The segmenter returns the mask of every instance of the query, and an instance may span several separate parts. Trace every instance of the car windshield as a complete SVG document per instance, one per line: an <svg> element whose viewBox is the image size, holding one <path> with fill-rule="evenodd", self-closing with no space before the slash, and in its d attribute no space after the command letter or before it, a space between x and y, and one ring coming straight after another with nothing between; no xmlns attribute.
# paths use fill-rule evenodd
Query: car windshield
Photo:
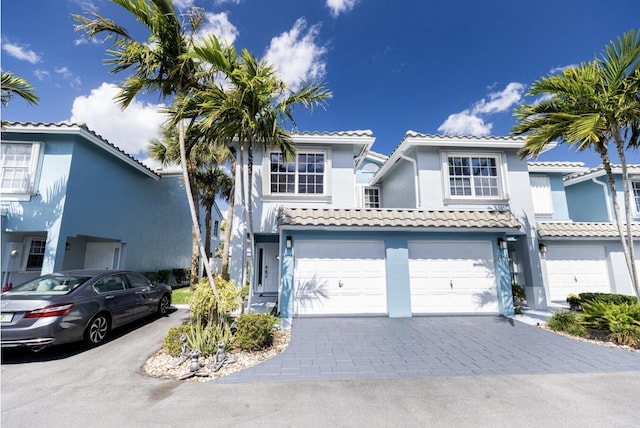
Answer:
<svg viewBox="0 0 640 428"><path fill-rule="evenodd" d="M88 280L91 277L59 274L51 274L34 279L19 285L8 291L2 294L25 295L50 295L54 294L59 295L67 294Z"/></svg>

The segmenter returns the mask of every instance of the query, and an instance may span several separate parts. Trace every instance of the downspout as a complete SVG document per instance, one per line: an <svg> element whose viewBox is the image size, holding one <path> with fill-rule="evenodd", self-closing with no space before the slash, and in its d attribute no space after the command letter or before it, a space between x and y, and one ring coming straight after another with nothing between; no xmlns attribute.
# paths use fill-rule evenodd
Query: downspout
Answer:
<svg viewBox="0 0 640 428"><path fill-rule="evenodd" d="M421 208L420 197L419 184L417 164L416 160L407 156L403 153L400 157L400 158L410 162L413 164L414 174L414 182L416 202L416 208Z"/></svg>
<svg viewBox="0 0 640 428"><path fill-rule="evenodd" d="M602 186L605 194L607 211L608 221L611 222L613 221L612 216L609 189L608 185L599 181L594 177L592 180L594 183Z"/></svg>

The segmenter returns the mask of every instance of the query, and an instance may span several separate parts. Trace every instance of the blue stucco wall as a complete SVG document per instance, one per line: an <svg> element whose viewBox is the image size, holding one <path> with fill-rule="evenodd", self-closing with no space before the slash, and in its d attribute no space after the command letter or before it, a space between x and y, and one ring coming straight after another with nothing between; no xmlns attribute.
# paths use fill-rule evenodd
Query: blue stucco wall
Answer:
<svg viewBox="0 0 640 428"><path fill-rule="evenodd" d="M581 222L605 222L609 221L609 217L607 209L607 200L605 191L602 186L591 181L586 181L568 186L565 189L570 218L574 221Z"/></svg>

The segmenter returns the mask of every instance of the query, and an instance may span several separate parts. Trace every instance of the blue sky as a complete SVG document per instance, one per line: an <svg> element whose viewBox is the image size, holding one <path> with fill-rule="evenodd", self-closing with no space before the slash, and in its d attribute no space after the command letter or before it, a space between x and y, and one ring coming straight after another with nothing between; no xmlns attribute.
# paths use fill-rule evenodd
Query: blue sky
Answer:
<svg viewBox="0 0 640 428"><path fill-rule="evenodd" d="M301 78L322 79L333 94L325 110L297 111L298 130L311 131L372 130L377 140L372 149L388 156L408 130L434 134L507 136L513 124L513 107L533 100L525 96L527 89L536 79L599 55L611 40L639 26L640 0L428 0L375 0L173 0L178 8L197 6L207 11L203 32L210 32L277 65L283 79L295 88ZM143 160L148 139L156 136L163 118L156 110L161 101L156 95L138 99L123 114L111 101L124 74L112 75L102 63L109 43L87 42L75 29L70 13L83 13L93 8L136 33L139 27L118 7L105 0L4 0L1 4L1 67L31 81L42 101L35 107L15 98L1 113L4 121L82 122L121 148ZM561 146L542 155L539 160L583 161L590 167L601 163L594 153L577 154ZM634 153L629 162L640 163L640 156Z"/></svg>

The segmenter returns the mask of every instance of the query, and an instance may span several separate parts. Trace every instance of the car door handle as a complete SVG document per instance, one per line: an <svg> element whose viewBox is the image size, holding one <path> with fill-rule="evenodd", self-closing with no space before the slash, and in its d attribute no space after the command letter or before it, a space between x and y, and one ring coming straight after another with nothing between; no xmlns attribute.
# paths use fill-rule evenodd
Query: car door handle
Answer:
<svg viewBox="0 0 640 428"><path fill-rule="evenodd" d="M109 295L104 298L108 300L115 298L114 297L113 295Z"/></svg>

